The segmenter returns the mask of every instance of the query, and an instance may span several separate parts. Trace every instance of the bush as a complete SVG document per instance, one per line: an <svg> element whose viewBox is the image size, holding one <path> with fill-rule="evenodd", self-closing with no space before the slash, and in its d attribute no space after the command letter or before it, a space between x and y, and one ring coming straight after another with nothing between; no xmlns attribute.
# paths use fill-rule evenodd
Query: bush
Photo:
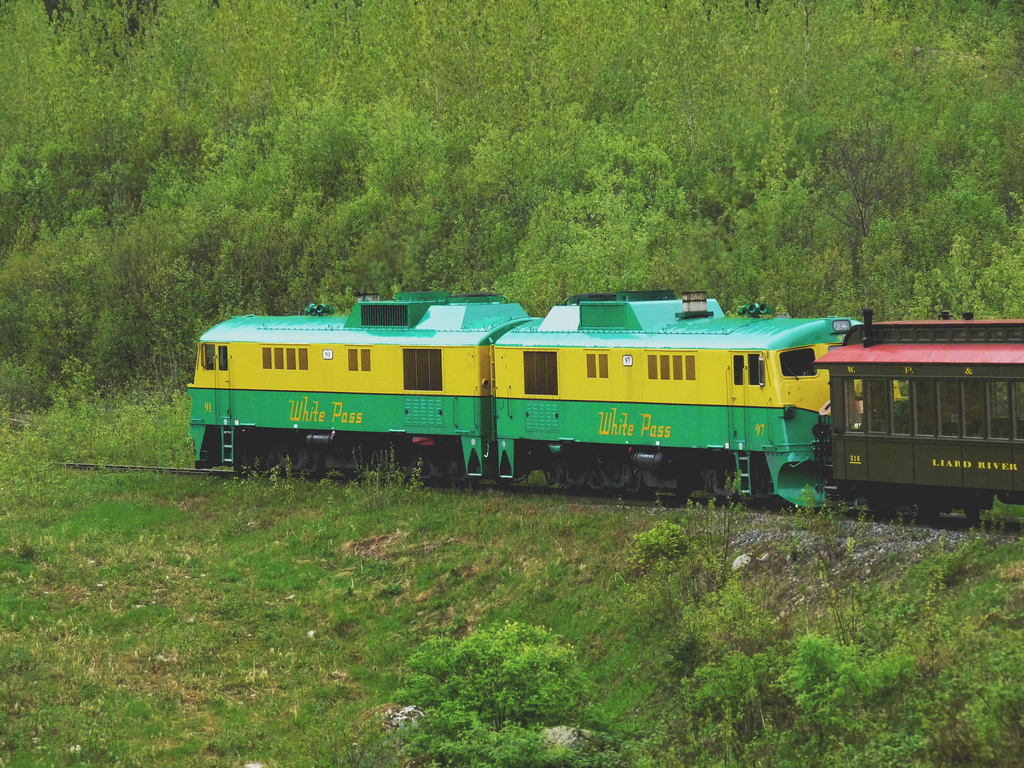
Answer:
<svg viewBox="0 0 1024 768"><path fill-rule="evenodd" d="M581 684L575 669L576 651L546 629L508 621L502 626L480 630L459 641L446 637L429 639L407 660L411 673L402 696L426 712L409 741L412 752L450 766L536 766L556 764L544 756L542 727L567 723L580 700Z"/></svg>

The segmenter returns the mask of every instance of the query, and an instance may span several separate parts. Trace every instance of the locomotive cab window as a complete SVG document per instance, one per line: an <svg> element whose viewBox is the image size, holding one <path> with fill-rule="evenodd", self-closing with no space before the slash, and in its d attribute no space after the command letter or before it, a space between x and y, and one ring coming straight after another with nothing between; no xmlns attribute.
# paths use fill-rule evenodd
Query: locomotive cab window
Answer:
<svg viewBox="0 0 1024 768"><path fill-rule="evenodd" d="M733 383L737 386L743 385L746 377L746 383L752 386L764 386L766 381L765 376L765 365L763 356L757 353L750 353L745 356L741 354L733 354ZM746 370L746 376L743 375Z"/></svg>
<svg viewBox="0 0 1024 768"><path fill-rule="evenodd" d="M802 348L782 351L779 356L781 372L784 377L803 377L814 376L818 373L815 364L816 356L813 348Z"/></svg>
<svg viewBox="0 0 1024 768"><path fill-rule="evenodd" d="M207 343L201 345L201 363L204 370L215 370L228 371L228 349L226 345L218 345Z"/></svg>
<svg viewBox="0 0 1024 768"><path fill-rule="evenodd" d="M749 353L745 356L740 354L733 355L733 373L734 385L744 385L744 378L749 386L764 386L766 381L765 376L765 364L763 356L757 353ZM743 375L746 370L746 376Z"/></svg>
<svg viewBox="0 0 1024 768"><path fill-rule="evenodd" d="M765 371L765 364L763 356L757 353L748 353L746 356L746 367L744 364L744 355L734 355L734 385L742 385L744 382L744 367L746 368L746 383L752 386L758 386L762 387L766 384Z"/></svg>

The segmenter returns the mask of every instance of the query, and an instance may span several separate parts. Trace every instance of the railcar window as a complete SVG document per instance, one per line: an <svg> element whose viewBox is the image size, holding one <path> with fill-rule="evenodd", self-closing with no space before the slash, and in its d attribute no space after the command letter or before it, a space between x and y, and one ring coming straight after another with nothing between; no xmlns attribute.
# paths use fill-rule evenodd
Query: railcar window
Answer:
<svg viewBox="0 0 1024 768"><path fill-rule="evenodd" d="M1009 383L1004 381L993 381L988 383L988 394L990 429L990 438L995 439L1010 439L1009 402Z"/></svg>
<svg viewBox="0 0 1024 768"><path fill-rule="evenodd" d="M403 349L404 359L404 382L406 390L442 391L441 349L436 349Z"/></svg>
<svg viewBox="0 0 1024 768"><path fill-rule="evenodd" d="M688 381L696 381L696 374L695 355L685 355L685 379Z"/></svg>
<svg viewBox="0 0 1024 768"><path fill-rule="evenodd" d="M288 370L295 370L297 366L297 362L296 351L294 348L286 348L286 366Z"/></svg>
<svg viewBox="0 0 1024 768"><path fill-rule="evenodd" d="M863 417L864 406L863 401L863 381L859 379L845 379L844 384L845 396L846 428L851 431L864 431Z"/></svg>
<svg viewBox="0 0 1024 768"><path fill-rule="evenodd" d="M218 346L219 370L224 371L228 371L228 350L227 346Z"/></svg>
<svg viewBox="0 0 1024 768"><path fill-rule="evenodd" d="M744 379L744 359L743 355L733 355L733 371L734 385L738 386L742 386Z"/></svg>
<svg viewBox="0 0 1024 768"><path fill-rule="evenodd" d="M779 356L781 371L783 376L788 377L815 376L817 372L815 364L816 355L812 347L782 351Z"/></svg>
<svg viewBox="0 0 1024 768"><path fill-rule="evenodd" d="M960 412L959 381L937 381L939 424L939 436L960 436Z"/></svg>
<svg viewBox="0 0 1024 768"><path fill-rule="evenodd" d="M371 349L362 349L360 352L361 367L364 372L371 371Z"/></svg>
<svg viewBox="0 0 1024 768"><path fill-rule="evenodd" d="M887 392L888 379L866 379L866 401L868 415L867 428L868 432L881 433L888 432L889 428L888 418L889 396Z"/></svg>
<svg viewBox="0 0 1024 768"><path fill-rule="evenodd" d="M557 367L557 353L553 351L524 351L524 388L525 394L542 395L558 395Z"/></svg>
<svg viewBox="0 0 1024 768"><path fill-rule="evenodd" d="M202 364L204 369L209 370L216 370L216 349L214 344L202 344Z"/></svg>
<svg viewBox="0 0 1024 768"><path fill-rule="evenodd" d="M1018 381L1012 383L1011 388L1013 392L1014 406L1015 432L1017 440L1024 440L1024 382Z"/></svg>
<svg viewBox="0 0 1024 768"><path fill-rule="evenodd" d="M911 435L912 427L911 390L909 381L905 379L894 379L892 383L891 395L892 403L892 430L894 434Z"/></svg>
<svg viewBox="0 0 1024 768"><path fill-rule="evenodd" d="M915 422L915 434L931 436L936 436L936 413L935 382L930 380L916 380L913 385L913 395Z"/></svg>
<svg viewBox="0 0 1024 768"><path fill-rule="evenodd" d="M985 382L980 380L970 380L962 382L962 387L964 422L964 436L980 438L985 436Z"/></svg>
<svg viewBox="0 0 1024 768"><path fill-rule="evenodd" d="M274 365L275 369L284 369L284 348L274 348Z"/></svg>
<svg viewBox="0 0 1024 768"><path fill-rule="evenodd" d="M264 347L262 350L262 360L264 369L273 369L272 358L272 349L268 347Z"/></svg>
<svg viewBox="0 0 1024 768"><path fill-rule="evenodd" d="M308 348L298 348L298 362L300 370L308 370Z"/></svg>

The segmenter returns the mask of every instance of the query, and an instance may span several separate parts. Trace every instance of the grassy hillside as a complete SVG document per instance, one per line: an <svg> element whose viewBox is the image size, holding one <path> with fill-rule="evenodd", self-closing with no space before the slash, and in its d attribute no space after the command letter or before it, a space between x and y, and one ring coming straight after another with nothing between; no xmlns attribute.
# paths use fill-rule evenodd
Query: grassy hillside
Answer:
<svg viewBox="0 0 1024 768"><path fill-rule="evenodd" d="M430 637L462 639L510 620L546 628L575 649L574 681L584 690L570 724L607 734L614 748L599 755L517 756L508 765L1013 765L1024 743L1024 697L1018 684L1024 653L1024 554L1017 539L997 532L962 534L889 529L828 514L762 516L739 510L640 508L572 499L409 488L384 471L347 485L274 478L223 481L144 475L67 472L47 462L59 458L188 463L180 432L183 404L60 407L25 424L4 420L0 466L0 765L157 765L371 766L399 759L383 749L374 713L401 700L411 655ZM731 569L739 554L752 556L746 568ZM131 447L115 437L131 427Z"/></svg>

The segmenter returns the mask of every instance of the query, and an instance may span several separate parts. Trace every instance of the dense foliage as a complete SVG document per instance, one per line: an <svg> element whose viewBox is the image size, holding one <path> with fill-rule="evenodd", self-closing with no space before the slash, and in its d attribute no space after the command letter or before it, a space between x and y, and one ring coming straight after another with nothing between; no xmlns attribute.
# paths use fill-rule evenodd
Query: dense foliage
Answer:
<svg viewBox="0 0 1024 768"><path fill-rule="evenodd" d="M0 4L0 374L0 400L16 408L47 403L51 387L75 376L105 391L154 380L178 387L189 373L196 336L210 323L236 313L291 313L315 299L347 308L357 292L389 294L398 289L499 290L538 313L575 291L629 288L707 289L728 307L757 298L794 313L850 312L871 303L883 318L931 314L938 307L987 315L1024 314L1024 228L1019 221L1024 184L1019 0L872 1L820 0L580 2L209 0L140 1L4 0Z"/></svg>

